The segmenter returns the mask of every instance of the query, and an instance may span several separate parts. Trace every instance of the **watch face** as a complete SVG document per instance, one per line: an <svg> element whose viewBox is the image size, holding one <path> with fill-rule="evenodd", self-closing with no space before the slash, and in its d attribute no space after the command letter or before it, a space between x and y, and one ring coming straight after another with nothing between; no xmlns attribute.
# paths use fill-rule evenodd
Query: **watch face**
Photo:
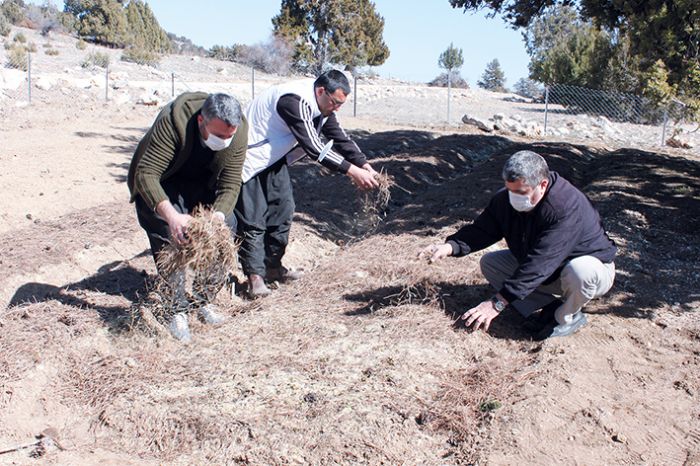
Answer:
<svg viewBox="0 0 700 466"><path fill-rule="evenodd" d="M497 298L495 297L491 299L493 300L492 301L495 309L499 312L503 311L505 308L505 304Z"/></svg>

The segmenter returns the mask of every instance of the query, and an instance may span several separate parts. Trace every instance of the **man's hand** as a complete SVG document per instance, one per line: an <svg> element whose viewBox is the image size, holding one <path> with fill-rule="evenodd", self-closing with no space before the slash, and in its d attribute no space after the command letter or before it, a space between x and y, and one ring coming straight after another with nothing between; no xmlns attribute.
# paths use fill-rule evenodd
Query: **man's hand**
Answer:
<svg viewBox="0 0 700 466"><path fill-rule="evenodd" d="M173 216L168 222L171 237L174 238L177 244L182 244L188 242L187 231L187 223L192 219L191 215L178 213L176 212Z"/></svg>
<svg viewBox="0 0 700 466"><path fill-rule="evenodd" d="M451 244L443 243L445 244L439 244L431 245L423 249L418 255L419 259L427 259L430 264L444 258L452 255L453 251Z"/></svg>
<svg viewBox="0 0 700 466"><path fill-rule="evenodd" d="M379 175L379 173L373 169L373 168L369 163L365 163L362 167L364 169L370 172L372 175L374 177L378 175Z"/></svg>
<svg viewBox="0 0 700 466"><path fill-rule="evenodd" d="M487 300L466 312L460 319L466 321L465 325L467 328L473 326L473 330L478 330L483 325L484 331L488 331L491 321L500 314L493 308L493 303L489 300Z"/></svg>
<svg viewBox="0 0 700 466"><path fill-rule="evenodd" d="M378 182L375 180L373 172L366 169L351 165L347 173L347 174L351 179L354 184L359 188L363 190L367 190L375 188L379 186Z"/></svg>
<svg viewBox="0 0 700 466"><path fill-rule="evenodd" d="M168 200L162 200L156 207L156 211L167 223L169 227L170 237L178 244L184 243L188 240L186 232L186 227L188 223L192 218L190 215L179 213Z"/></svg>

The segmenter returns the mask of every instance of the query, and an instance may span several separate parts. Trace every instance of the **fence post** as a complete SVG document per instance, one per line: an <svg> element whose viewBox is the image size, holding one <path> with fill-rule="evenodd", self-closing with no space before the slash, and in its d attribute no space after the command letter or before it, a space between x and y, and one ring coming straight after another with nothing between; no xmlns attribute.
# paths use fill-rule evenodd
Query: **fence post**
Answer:
<svg viewBox="0 0 700 466"><path fill-rule="evenodd" d="M353 74L354 84L354 88L353 93L354 91L353 104L353 117L356 117L357 103L358 94L357 93L357 78L356 74Z"/></svg>
<svg viewBox="0 0 700 466"><path fill-rule="evenodd" d="M251 84L252 88L251 89L251 95L252 95L251 99L253 99L255 96L255 70L254 66L252 67L251 68Z"/></svg>
<svg viewBox="0 0 700 466"><path fill-rule="evenodd" d="M105 68L105 101L108 102L109 100L109 66L108 64Z"/></svg>
<svg viewBox="0 0 700 466"><path fill-rule="evenodd" d="M171 72L171 95L174 99L175 95L175 73L173 72Z"/></svg>
<svg viewBox="0 0 700 466"><path fill-rule="evenodd" d="M544 123L544 134L542 135L546 136L547 132L548 112L549 89L549 86L545 86L545 102Z"/></svg>
<svg viewBox="0 0 700 466"><path fill-rule="evenodd" d="M447 96L447 123L449 126L450 122L450 114L451 92L451 74L449 70L448 69L447 78L448 89Z"/></svg>
<svg viewBox="0 0 700 466"><path fill-rule="evenodd" d="M661 147L664 147L666 144L666 134L668 119L668 106L664 111L664 118L662 131L661 142Z"/></svg>
<svg viewBox="0 0 700 466"><path fill-rule="evenodd" d="M27 87L28 93L28 101L30 105L31 103L32 98L31 96L32 92L31 91L31 54L28 50L27 55L27 73L28 89Z"/></svg>

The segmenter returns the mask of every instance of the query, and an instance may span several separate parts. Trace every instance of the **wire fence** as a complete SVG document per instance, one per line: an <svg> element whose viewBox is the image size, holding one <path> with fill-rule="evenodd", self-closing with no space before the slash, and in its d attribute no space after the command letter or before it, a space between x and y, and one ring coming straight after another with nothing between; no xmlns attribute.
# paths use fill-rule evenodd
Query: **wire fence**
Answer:
<svg viewBox="0 0 700 466"><path fill-rule="evenodd" d="M615 146L656 148L666 145L697 150L700 145L697 124L685 120L685 105L677 100L666 106L658 106L640 96L564 85L547 86L541 99L530 99L511 94L498 94L479 89L442 88L377 78L358 78L351 83L353 90L347 104L339 112L341 118L353 117L377 120L382 123L411 126L424 129L454 127L475 119L482 129L537 139L543 138L576 142L597 142ZM201 57L167 56L156 66L144 66L124 61L120 51L87 46L81 51L73 38L37 38L36 42L6 39L4 49L0 49L0 116L28 106L64 104L72 108L100 104L113 106L132 105L161 106L184 91L227 92L233 94L244 104L267 87L293 78L270 75L243 65Z"/></svg>

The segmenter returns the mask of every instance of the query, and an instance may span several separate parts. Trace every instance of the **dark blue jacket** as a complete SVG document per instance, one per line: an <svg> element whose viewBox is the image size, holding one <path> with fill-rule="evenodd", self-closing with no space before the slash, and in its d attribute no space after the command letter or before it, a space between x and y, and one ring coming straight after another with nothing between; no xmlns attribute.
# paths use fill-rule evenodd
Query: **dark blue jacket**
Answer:
<svg viewBox="0 0 700 466"><path fill-rule="evenodd" d="M447 243L451 245L455 256L461 256L486 248L504 238L509 249L519 262L519 266L513 275L505 281L499 293L509 302L525 298L541 285L550 283L559 277L561 270L571 259L586 255L595 257L607 264L614 260L617 248L604 231L598 212L584 194L555 172L551 172L546 193L531 212L517 212L509 203L508 191L504 188L495 194L486 208L473 223L465 226L447 238Z"/></svg>

